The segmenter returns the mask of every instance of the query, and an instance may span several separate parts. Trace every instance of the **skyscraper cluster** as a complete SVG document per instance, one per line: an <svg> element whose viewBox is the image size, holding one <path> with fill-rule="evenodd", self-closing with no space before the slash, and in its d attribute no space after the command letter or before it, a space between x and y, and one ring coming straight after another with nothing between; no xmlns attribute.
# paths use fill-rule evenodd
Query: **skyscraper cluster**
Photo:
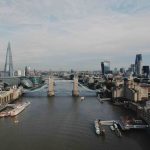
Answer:
<svg viewBox="0 0 150 150"><path fill-rule="evenodd" d="M131 64L129 68L126 71L125 68L120 68L120 69L119 71L116 67L115 69L114 67L113 74L122 74L128 76L132 75L137 77L144 78L149 78L150 74L150 66L146 65L143 65L143 63L142 54L136 54L135 61L135 63ZM101 67L102 75L105 75L110 73L111 75L112 71L110 69L110 61L105 61L101 62Z"/></svg>

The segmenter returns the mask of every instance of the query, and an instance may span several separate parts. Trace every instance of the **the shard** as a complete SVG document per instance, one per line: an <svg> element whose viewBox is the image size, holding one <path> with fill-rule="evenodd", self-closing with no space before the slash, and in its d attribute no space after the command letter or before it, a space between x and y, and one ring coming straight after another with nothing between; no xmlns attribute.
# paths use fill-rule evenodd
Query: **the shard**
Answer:
<svg viewBox="0 0 150 150"><path fill-rule="evenodd" d="M13 75L13 67L12 54L11 50L10 41L8 44L6 56L5 65L4 71L6 76L12 77Z"/></svg>

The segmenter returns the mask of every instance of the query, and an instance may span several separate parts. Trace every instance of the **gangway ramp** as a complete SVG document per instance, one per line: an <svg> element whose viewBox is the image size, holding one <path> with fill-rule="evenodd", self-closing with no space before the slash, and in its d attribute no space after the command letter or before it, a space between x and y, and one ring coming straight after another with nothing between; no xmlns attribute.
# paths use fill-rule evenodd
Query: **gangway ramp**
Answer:
<svg viewBox="0 0 150 150"><path fill-rule="evenodd" d="M118 121L116 120L110 120L106 121L100 121L102 125L105 125L109 126L115 124L113 123L118 123Z"/></svg>

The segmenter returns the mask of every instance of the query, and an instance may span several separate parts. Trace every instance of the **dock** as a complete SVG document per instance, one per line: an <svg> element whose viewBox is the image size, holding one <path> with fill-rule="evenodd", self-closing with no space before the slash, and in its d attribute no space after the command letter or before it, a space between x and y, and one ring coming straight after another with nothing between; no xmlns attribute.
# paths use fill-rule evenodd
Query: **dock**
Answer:
<svg viewBox="0 0 150 150"><path fill-rule="evenodd" d="M118 123L118 120L108 120L106 121L101 121L102 126L103 125L110 126L114 124L114 123Z"/></svg>
<svg viewBox="0 0 150 150"><path fill-rule="evenodd" d="M99 125L100 123L100 129L102 129L102 126L110 126L111 128L111 126L115 129L113 130L118 137L121 137L122 135L120 129L118 127L118 121L116 120L109 120L105 121L100 121Z"/></svg>
<svg viewBox="0 0 150 150"><path fill-rule="evenodd" d="M114 124L115 123L120 126L121 129L123 130L138 129L144 129L149 127L149 125L142 120L136 120L135 118L135 120L131 122L130 120L130 123L127 119L127 121L121 119L119 120L111 120L101 121L101 124L106 126L110 126Z"/></svg>
<svg viewBox="0 0 150 150"><path fill-rule="evenodd" d="M101 101L111 101L111 98L100 98Z"/></svg>
<svg viewBox="0 0 150 150"><path fill-rule="evenodd" d="M130 119L120 118L122 119L118 120L118 124L119 124L122 130L138 129L145 129L149 127L149 125L147 123L140 119L136 120L138 119Z"/></svg>

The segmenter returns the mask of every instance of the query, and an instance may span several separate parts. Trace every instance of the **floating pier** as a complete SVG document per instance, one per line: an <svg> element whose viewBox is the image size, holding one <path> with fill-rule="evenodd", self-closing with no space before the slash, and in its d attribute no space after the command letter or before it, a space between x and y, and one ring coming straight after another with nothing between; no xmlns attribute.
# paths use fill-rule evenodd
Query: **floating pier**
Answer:
<svg viewBox="0 0 150 150"><path fill-rule="evenodd" d="M138 119L127 119L122 117L118 122L118 123L120 126L122 130L137 129L144 129L149 127L149 125L147 123L140 119L136 120Z"/></svg>
<svg viewBox="0 0 150 150"><path fill-rule="evenodd" d="M126 120L122 118L119 120L111 120L101 121L102 126L103 125L110 126L114 124L115 123L120 126L121 129L123 130L138 129L144 129L149 127L149 125L142 120L132 119L134 120Z"/></svg>

